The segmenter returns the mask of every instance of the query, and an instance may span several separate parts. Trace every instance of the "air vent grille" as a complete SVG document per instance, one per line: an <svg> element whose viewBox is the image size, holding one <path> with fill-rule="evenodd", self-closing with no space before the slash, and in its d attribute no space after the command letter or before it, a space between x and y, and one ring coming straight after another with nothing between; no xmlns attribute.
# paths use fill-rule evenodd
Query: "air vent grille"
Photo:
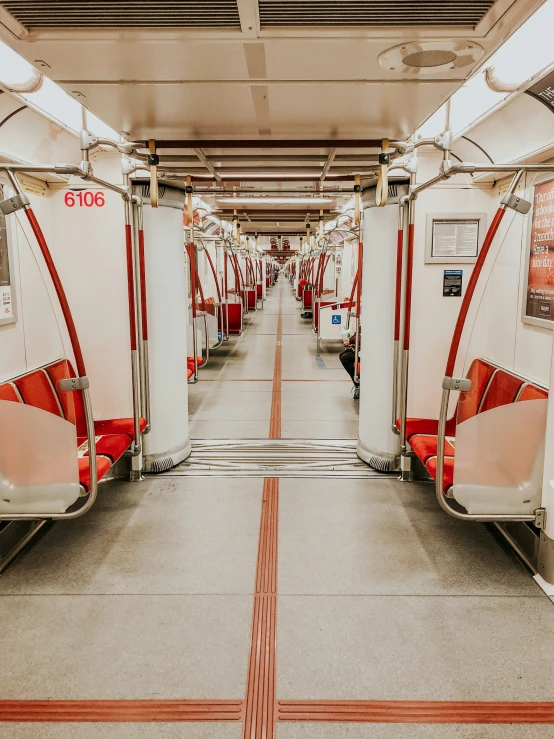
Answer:
<svg viewBox="0 0 554 739"><path fill-rule="evenodd" d="M108 0L9 0L0 4L20 23L30 31L51 28L193 28L233 28L240 29L240 19L236 0L119 0L115 2Z"/></svg>
<svg viewBox="0 0 554 739"><path fill-rule="evenodd" d="M356 26L459 26L475 27L494 4L496 0L304 0L259 0L260 21L262 29L270 27L311 26L349 27Z"/></svg>

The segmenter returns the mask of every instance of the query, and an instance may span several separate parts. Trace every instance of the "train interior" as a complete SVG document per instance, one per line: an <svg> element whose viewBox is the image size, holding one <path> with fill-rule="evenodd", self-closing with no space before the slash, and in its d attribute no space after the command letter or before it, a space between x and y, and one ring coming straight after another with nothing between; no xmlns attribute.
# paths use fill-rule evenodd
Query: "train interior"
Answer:
<svg viewBox="0 0 554 739"><path fill-rule="evenodd" d="M0 668L0 736L9 739L174 739L544 739L554 736L554 402L551 398L554 310L554 0L121 0L8 0L0 3Z"/></svg>

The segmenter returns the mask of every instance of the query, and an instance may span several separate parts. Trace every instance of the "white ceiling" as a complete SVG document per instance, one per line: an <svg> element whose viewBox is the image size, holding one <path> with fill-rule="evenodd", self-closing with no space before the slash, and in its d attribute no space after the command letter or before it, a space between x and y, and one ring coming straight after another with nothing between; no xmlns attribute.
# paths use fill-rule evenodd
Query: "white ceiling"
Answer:
<svg viewBox="0 0 554 739"><path fill-rule="evenodd" d="M427 76L424 81L381 68L377 56L391 47L418 39L467 39L482 45L485 59L532 12L542 4L542 0L498 0L476 27L430 25L446 3L436 2L437 9L429 12L429 26L408 27L294 27L261 29L257 0L237 0L242 30L166 28L24 28L2 6L19 9L22 2L0 3L0 36L33 63L46 62L45 72L72 94L81 93L83 103L117 130L126 130L132 138L312 136L316 137L351 136L405 138L469 76L476 65ZM417 0L383 3L390 8L405 8L406 23L410 22L410 8L433 5ZM79 12L93 5L67 0L63 8ZM476 4L476 0L457 0L457 9ZM346 0L334 0L339 7ZM43 18L50 19L46 8ZM128 13L130 25L134 14Z"/></svg>

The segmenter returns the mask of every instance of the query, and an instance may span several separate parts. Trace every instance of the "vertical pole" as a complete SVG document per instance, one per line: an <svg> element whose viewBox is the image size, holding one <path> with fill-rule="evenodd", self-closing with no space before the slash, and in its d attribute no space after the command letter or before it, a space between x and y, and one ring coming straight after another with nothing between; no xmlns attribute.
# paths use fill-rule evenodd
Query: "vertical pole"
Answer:
<svg viewBox="0 0 554 739"><path fill-rule="evenodd" d="M415 200L409 199L405 220L404 238L405 246L403 253L406 265L404 287L404 310L402 352L401 358L400 415L401 426L400 433L401 467L401 479L407 481L412 480L411 459L407 451L406 428L408 392L409 357L411 320L412 286L413 264L414 234Z"/></svg>
<svg viewBox="0 0 554 739"><path fill-rule="evenodd" d="M194 221L192 194L193 190L191 176L189 175L186 179L187 209L188 223L190 231L188 252L189 256L190 272L190 279L192 298L192 320L194 363L194 369L193 382L197 382L198 378L198 361L197 342L196 319L196 290L195 267Z"/></svg>

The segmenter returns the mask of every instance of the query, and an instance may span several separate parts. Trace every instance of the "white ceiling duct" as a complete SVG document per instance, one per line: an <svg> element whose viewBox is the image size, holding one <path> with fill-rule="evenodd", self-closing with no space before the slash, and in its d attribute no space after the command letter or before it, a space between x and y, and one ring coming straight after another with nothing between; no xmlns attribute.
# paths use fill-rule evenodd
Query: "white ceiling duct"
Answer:
<svg viewBox="0 0 554 739"><path fill-rule="evenodd" d="M111 28L115 27L138 28L240 28L240 19L236 0L159 0L155 2L148 0L119 0L115 3L104 0L40 0L40 2L30 2L26 0L9 0L1 4L21 24L30 31L48 28Z"/></svg>
<svg viewBox="0 0 554 739"><path fill-rule="evenodd" d="M444 2L444 0L259 0L259 11L261 28L299 26L328 26L332 27L371 26L464 26L474 28L495 3L495 0L456 0L456 2Z"/></svg>

